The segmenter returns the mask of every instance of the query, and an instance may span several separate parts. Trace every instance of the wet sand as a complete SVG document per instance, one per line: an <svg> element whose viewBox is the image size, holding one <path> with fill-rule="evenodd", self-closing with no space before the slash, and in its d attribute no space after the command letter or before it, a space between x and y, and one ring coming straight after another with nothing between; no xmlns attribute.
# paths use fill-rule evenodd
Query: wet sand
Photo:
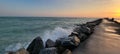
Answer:
<svg viewBox="0 0 120 54"><path fill-rule="evenodd" d="M98 26L95 27L95 31L94 32L90 37L89 39L88 39L84 42L79 45L80 46L76 48L73 52L73 54L120 54L120 24L114 23L116 22L109 21L105 19L104 19L102 23Z"/></svg>

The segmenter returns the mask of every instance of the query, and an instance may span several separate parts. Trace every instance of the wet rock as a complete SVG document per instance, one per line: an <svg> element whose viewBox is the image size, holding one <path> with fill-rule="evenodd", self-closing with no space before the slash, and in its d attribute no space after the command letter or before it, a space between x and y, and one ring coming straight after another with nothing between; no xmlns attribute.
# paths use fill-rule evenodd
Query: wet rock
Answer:
<svg viewBox="0 0 120 54"><path fill-rule="evenodd" d="M104 19L99 19L89 22L85 23L87 24L76 24L76 26L86 25L94 27L97 25L99 25L102 21Z"/></svg>
<svg viewBox="0 0 120 54"><path fill-rule="evenodd" d="M89 35L93 32L89 27L85 26L81 26L80 31L84 33Z"/></svg>
<svg viewBox="0 0 120 54"><path fill-rule="evenodd" d="M90 35L86 35L85 33L80 32L79 34L76 32L72 32L70 36L69 34L69 37L75 36L76 35L80 40L80 42L82 42L88 38L89 38Z"/></svg>
<svg viewBox="0 0 120 54"><path fill-rule="evenodd" d="M94 27L98 25L102 22L102 19L97 19L97 20L90 22L88 22L85 24L78 25L73 31L71 34L70 36L69 34L69 37L73 36L77 36L80 40L82 42L88 38L94 31Z"/></svg>
<svg viewBox="0 0 120 54"><path fill-rule="evenodd" d="M96 25L99 25L102 21L104 19L99 19L92 22L96 23Z"/></svg>
<svg viewBox="0 0 120 54"><path fill-rule="evenodd" d="M46 42L46 48L53 47L55 47L55 42L51 41L53 40L48 39Z"/></svg>
<svg viewBox="0 0 120 54"><path fill-rule="evenodd" d="M86 34L89 35L93 33L93 30L90 28L86 26L82 25L78 27L76 27L73 31L73 32L77 32L78 34L81 33L81 32Z"/></svg>
<svg viewBox="0 0 120 54"><path fill-rule="evenodd" d="M80 33L78 37L79 37L81 42L85 41L88 37L89 39L89 36L83 33Z"/></svg>
<svg viewBox="0 0 120 54"><path fill-rule="evenodd" d="M86 23L86 26L90 28L92 31L96 25L95 23Z"/></svg>
<svg viewBox="0 0 120 54"><path fill-rule="evenodd" d="M90 22L85 23L87 24L91 23L95 25L95 26L100 24L101 23L103 19L97 19L97 20Z"/></svg>
<svg viewBox="0 0 120 54"><path fill-rule="evenodd" d="M57 53L59 54L61 54L67 49L65 48L60 45L58 46L57 47Z"/></svg>
<svg viewBox="0 0 120 54"><path fill-rule="evenodd" d="M34 39L30 44L27 49L27 50L29 53L30 54L39 54L40 50L44 48L42 39L39 37L38 37Z"/></svg>
<svg viewBox="0 0 120 54"><path fill-rule="evenodd" d="M76 36L70 36L72 37L60 38L56 40L56 44L66 48L69 49L73 49L79 45L80 41L80 39Z"/></svg>
<svg viewBox="0 0 120 54"><path fill-rule="evenodd" d="M61 54L72 54L72 52L68 49L67 49Z"/></svg>
<svg viewBox="0 0 120 54"><path fill-rule="evenodd" d="M86 24L89 26L96 26L96 23L92 22L87 22Z"/></svg>
<svg viewBox="0 0 120 54"><path fill-rule="evenodd" d="M46 48L42 50L41 51L39 54L57 54L57 49L54 47L50 47L52 48Z"/></svg>
<svg viewBox="0 0 120 54"><path fill-rule="evenodd" d="M74 36L78 36L79 34L77 32L73 32L68 36L70 37Z"/></svg>

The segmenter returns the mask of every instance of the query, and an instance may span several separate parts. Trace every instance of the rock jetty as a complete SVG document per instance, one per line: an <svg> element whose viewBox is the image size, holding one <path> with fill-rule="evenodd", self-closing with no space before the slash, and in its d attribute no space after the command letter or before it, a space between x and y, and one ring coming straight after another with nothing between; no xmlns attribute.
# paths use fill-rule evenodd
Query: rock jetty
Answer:
<svg viewBox="0 0 120 54"><path fill-rule="evenodd" d="M44 47L43 42L41 38L40 37L36 37L30 44L26 50L20 50L22 51L18 50L21 52L21 51L26 52L28 52L24 54L72 54L72 51L80 45L78 44L80 44L90 37L90 36L94 31L94 27L98 25L102 22L102 19L97 19L97 20L90 22L88 22L84 24L77 24L75 28L74 27L73 31L68 37L58 38L55 42L49 39L45 42L45 46ZM17 54L15 53L7 53L10 54Z"/></svg>

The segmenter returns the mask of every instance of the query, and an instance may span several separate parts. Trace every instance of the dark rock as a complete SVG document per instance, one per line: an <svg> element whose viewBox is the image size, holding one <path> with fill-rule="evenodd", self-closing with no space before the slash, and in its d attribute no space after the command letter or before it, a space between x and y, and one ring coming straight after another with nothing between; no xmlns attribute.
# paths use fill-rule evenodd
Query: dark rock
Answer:
<svg viewBox="0 0 120 54"><path fill-rule="evenodd" d="M94 31L95 26L86 24L85 26L89 28L90 30L89 31L89 35L93 33Z"/></svg>
<svg viewBox="0 0 120 54"><path fill-rule="evenodd" d="M89 39L89 36L83 33L79 33L79 36L77 37L79 37L81 42L85 41L88 37Z"/></svg>
<svg viewBox="0 0 120 54"><path fill-rule="evenodd" d="M88 27L92 29L96 26L96 23L87 22L86 25Z"/></svg>
<svg viewBox="0 0 120 54"><path fill-rule="evenodd" d="M34 39L30 44L27 49L27 50L29 53L30 54L39 54L40 50L44 48L42 39L39 37L38 37Z"/></svg>
<svg viewBox="0 0 120 54"><path fill-rule="evenodd" d="M66 48L69 49L73 49L79 45L80 41L80 39L76 36L70 36L72 37L60 38L56 40L56 44Z"/></svg>
<svg viewBox="0 0 120 54"><path fill-rule="evenodd" d="M88 22L85 24L78 25L69 36L69 37L73 36L77 36L80 40L82 42L88 38L94 31L94 27L98 25L102 22L102 19L97 19L97 20L90 22Z"/></svg>
<svg viewBox="0 0 120 54"><path fill-rule="evenodd" d="M61 46L60 44L58 47L57 45L57 52L58 54L62 54L66 49L66 48Z"/></svg>
<svg viewBox="0 0 120 54"><path fill-rule="evenodd" d="M46 48L42 50L41 51L39 54L57 54L57 49L54 47L50 47L52 48Z"/></svg>
<svg viewBox="0 0 120 54"><path fill-rule="evenodd" d="M103 18L109 21L111 21L115 23L120 25L120 22L115 21L115 19L113 18L109 19L111 18Z"/></svg>
<svg viewBox="0 0 120 54"><path fill-rule="evenodd" d="M114 21L114 18L112 18L111 21Z"/></svg>
<svg viewBox="0 0 120 54"><path fill-rule="evenodd" d="M81 33L81 32L86 34L89 35L92 33L93 33L93 29L90 28L84 25L80 25L82 26L76 27L73 31L73 32L77 32L78 34Z"/></svg>
<svg viewBox="0 0 120 54"><path fill-rule="evenodd" d="M72 52L68 49L67 49L61 54L72 54Z"/></svg>
<svg viewBox="0 0 120 54"><path fill-rule="evenodd" d="M57 39L55 43L55 47L56 45L58 52L57 50L58 54L61 54L67 49L62 46L61 47L61 43L60 39L62 38L58 39Z"/></svg>
<svg viewBox="0 0 120 54"><path fill-rule="evenodd" d="M85 24L92 23L95 25L99 25L102 21L102 19L97 19L97 20L90 22L88 22Z"/></svg>
<svg viewBox="0 0 120 54"><path fill-rule="evenodd" d="M55 42L51 41L53 40L48 39L46 42L46 48L53 47L55 47Z"/></svg>
<svg viewBox="0 0 120 54"><path fill-rule="evenodd" d="M82 42L87 39L90 35L86 35L85 33L80 32L79 34L76 32L72 32L70 36L69 34L69 37L75 36L76 35L80 40Z"/></svg>
<svg viewBox="0 0 120 54"><path fill-rule="evenodd" d="M114 21L116 24L120 25L120 22Z"/></svg>
<svg viewBox="0 0 120 54"><path fill-rule="evenodd" d="M77 32L73 32L68 36L70 37L74 36L78 36L79 34Z"/></svg>
<svg viewBox="0 0 120 54"><path fill-rule="evenodd" d="M112 22L113 20L114 22L114 18L104 18L107 20Z"/></svg>
<svg viewBox="0 0 120 54"><path fill-rule="evenodd" d="M92 22L96 23L96 25L99 25L102 21L104 19L98 19Z"/></svg>
<svg viewBox="0 0 120 54"><path fill-rule="evenodd" d="M81 26L80 31L84 33L89 35L93 32L89 27L85 26Z"/></svg>
<svg viewBox="0 0 120 54"><path fill-rule="evenodd" d="M91 26L95 27L93 26L99 25L102 21L104 19L98 19L90 22L88 22L85 24L76 24L76 26L86 25L87 23L87 25Z"/></svg>

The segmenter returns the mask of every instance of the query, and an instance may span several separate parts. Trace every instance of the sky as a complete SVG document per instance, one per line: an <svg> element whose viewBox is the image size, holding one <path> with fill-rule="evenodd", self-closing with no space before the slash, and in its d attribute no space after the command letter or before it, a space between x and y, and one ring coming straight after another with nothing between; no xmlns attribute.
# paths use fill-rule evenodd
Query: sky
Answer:
<svg viewBox="0 0 120 54"><path fill-rule="evenodd" d="M31 16L44 17L42 16L49 17L120 17L120 0L0 0L0 16Z"/></svg>

